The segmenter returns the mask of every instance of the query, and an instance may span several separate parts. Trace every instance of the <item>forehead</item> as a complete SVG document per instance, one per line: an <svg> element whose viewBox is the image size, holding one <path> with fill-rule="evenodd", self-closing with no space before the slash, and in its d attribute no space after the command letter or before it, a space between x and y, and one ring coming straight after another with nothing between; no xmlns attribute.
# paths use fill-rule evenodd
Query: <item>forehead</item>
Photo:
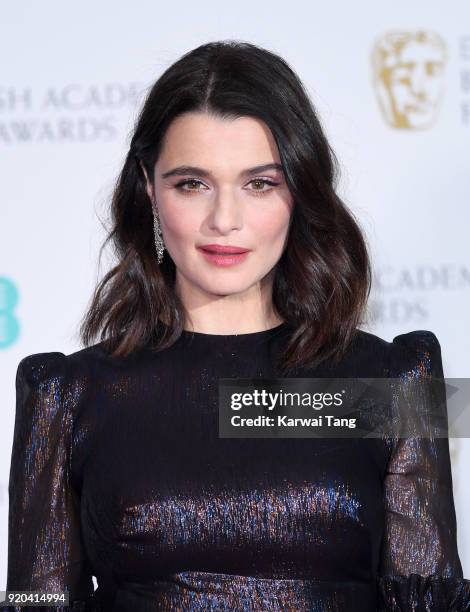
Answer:
<svg viewBox="0 0 470 612"><path fill-rule="evenodd" d="M270 130L264 122L256 118L250 117L241 117L234 119L223 119L203 113L197 113L191 112L178 116L169 126L165 135L161 152L157 165L164 169L163 166L180 164L206 166L214 171L227 169L236 172L246 167L273 161L279 161L277 146Z"/></svg>

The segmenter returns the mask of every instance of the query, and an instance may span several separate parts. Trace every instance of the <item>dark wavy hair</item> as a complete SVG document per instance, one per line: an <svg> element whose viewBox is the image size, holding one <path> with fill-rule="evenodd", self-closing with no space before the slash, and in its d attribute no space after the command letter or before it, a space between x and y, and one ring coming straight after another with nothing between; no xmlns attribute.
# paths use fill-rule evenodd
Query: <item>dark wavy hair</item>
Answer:
<svg viewBox="0 0 470 612"><path fill-rule="evenodd" d="M353 339L365 313L371 285L371 271L367 246L357 221L336 193L339 165L304 85L284 59L272 52L247 42L225 40L204 44L184 54L163 73L150 89L137 118L127 155L113 192L111 204L112 226L99 252L111 241L118 261L97 285L80 327L80 337L86 347L98 338L113 356L127 356L147 344L157 351L176 342L184 328L186 317L184 305L174 291L175 265L166 250L161 266L157 262L154 240L152 208L141 163L151 178L168 125L180 114L193 111L204 112L219 118L255 117L266 123L276 141L287 184L294 201L285 249L275 268L272 298L274 308L292 331L277 368L281 375L303 367L314 367L327 358L340 359Z"/></svg>

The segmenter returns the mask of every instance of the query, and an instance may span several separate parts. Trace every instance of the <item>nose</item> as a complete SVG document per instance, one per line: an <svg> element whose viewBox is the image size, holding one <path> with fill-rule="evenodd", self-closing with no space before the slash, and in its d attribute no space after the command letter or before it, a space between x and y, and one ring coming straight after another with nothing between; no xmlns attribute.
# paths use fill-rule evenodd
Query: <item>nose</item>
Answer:
<svg viewBox="0 0 470 612"><path fill-rule="evenodd" d="M243 220L242 203L238 200L234 194L228 193L223 194L219 193L214 198L208 220L208 227L212 230L224 234L228 233L231 231L241 229L243 225Z"/></svg>

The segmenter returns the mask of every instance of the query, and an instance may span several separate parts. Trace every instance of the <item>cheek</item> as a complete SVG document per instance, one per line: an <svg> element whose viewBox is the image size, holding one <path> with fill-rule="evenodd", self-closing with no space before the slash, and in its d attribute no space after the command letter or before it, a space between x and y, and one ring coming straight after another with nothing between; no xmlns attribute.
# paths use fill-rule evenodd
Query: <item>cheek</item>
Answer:
<svg viewBox="0 0 470 612"><path fill-rule="evenodd" d="M163 230L165 241L169 243L183 243L187 241L194 241L201 223L200 217L187 207L183 210L177 206L169 206L164 208L162 215L164 219Z"/></svg>
<svg viewBox="0 0 470 612"><path fill-rule="evenodd" d="M253 217L250 222L252 233L256 243L261 247L269 249L275 249L279 247L279 243L283 243L288 231L290 215L290 209L284 205L274 213Z"/></svg>

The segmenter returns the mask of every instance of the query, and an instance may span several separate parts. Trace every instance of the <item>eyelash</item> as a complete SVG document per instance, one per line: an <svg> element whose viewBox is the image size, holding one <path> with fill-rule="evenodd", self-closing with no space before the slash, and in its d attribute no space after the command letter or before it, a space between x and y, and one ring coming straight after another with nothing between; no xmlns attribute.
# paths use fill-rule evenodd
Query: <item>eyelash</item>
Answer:
<svg viewBox="0 0 470 612"><path fill-rule="evenodd" d="M201 185L204 184L197 179L188 179L181 181L175 185L178 190L186 195L190 195L193 193L197 193L201 189L183 189L183 186L189 183L197 183ZM273 187L279 185L279 183L266 179L259 177L252 179L249 183L255 182L256 181L264 183ZM250 190L257 196L264 196L272 190L270 189L261 191L259 190Z"/></svg>

